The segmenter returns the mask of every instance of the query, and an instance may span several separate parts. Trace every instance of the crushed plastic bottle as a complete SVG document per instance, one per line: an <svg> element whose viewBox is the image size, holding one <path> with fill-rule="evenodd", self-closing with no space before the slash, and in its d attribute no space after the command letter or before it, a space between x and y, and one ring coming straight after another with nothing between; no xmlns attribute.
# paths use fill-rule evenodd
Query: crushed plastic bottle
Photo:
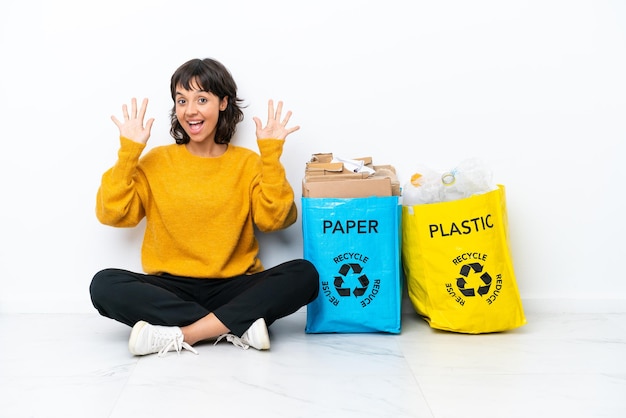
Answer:
<svg viewBox="0 0 626 418"><path fill-rule="evenodd" d="M498 187L493 181L492 171L479 158L471 158L462 161L452 169L441 173L426 167L419 168L417 172L413 174L410 181L406 183L402 190L402 204L408 206L457 200L494 190Z"/></svg>

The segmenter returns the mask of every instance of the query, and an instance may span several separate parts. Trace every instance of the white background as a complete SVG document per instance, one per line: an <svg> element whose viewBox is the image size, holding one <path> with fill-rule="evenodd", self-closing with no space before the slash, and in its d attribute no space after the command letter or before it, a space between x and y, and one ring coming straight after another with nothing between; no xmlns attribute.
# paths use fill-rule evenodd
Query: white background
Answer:
<svg viewBox="0 0 626 418"><path fill-rule="evenodd" d="M150 99L149 116L156 118L149 146L169 143L169 77L179 65L191 58L215 57L230 69L248 106L234 143L256 149L252 115L265 116L267 99L284 100L301 130L289 137L282 157L298 200L305 163L314 152L330 152L345 157L372 156L376 164L394 164L403 184L419 166L447 169L470 157L480 157L493 169L496 182L506 185L512 250L521 298L527 301L586 299L610 306L622 304L626 295L624 202L626 121L626 5L619 0L444 1L317 1L313 2L241 0L218 1L110 0L105 2L25 0L0 5L0 123L3 138L0 153L1 217L0 264L0 312L93 312L87 291L92 275L101 268L118 267L139 270L142 228L116 229L98 224L94 214L95 196L101 174L115 162L119 133L109 118L133 97ZM301 222L284 231L261 237L265 265L302 256Z"/></svg>

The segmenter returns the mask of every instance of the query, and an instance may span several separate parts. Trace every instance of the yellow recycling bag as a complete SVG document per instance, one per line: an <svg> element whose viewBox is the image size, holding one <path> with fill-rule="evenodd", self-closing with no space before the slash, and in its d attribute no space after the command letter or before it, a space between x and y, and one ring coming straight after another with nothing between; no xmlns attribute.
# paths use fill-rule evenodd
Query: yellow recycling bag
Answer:
<svg viewBox="0 0 626 418"><path fill-rule="evenodd" d="M504 186L499 185L497 190L454 201L406 206L402 207L402 261L410 300L416 312L426 320L432 328L456 332L474 334L504 331L524 325L526 321L514 273L508 238L508 226Z"/></svg>

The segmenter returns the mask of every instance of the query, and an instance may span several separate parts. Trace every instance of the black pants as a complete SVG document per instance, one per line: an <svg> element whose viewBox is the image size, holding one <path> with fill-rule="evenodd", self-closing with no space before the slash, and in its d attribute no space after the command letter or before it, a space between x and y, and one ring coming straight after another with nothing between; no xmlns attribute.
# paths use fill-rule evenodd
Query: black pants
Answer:
<svg viewBox="0 0 626 418"><path fill-rule="evenodd" d="M106 269L97 273L92 280L90 290L93 305L102 315L132 326L141 319L155 325L176 326L187 326L212 312L234 335L241 336L256 319L264 318L268 326L278 319L293 313L316 298L319 288L319 276L315 267L308 261L299 259L291 261L252 275L243 275L226 279L201 279L167 275L149 275L118 269Z"/></svg>

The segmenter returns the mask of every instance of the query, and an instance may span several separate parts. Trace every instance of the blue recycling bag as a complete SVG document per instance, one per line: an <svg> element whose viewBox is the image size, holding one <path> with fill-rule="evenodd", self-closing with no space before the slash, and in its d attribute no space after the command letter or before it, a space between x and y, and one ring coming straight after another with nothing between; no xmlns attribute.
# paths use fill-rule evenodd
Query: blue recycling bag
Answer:
<svg viewBox="0 0 626 418"><path fill-rule="evenodd" d="M397 196L385 197L343 198L302 198L303 257L315 264L320 276L320 289L318 297L307 306L306 333L352 333L373 332L400 333L401 327L402 274L400 244L401 208Z"/></svg>

